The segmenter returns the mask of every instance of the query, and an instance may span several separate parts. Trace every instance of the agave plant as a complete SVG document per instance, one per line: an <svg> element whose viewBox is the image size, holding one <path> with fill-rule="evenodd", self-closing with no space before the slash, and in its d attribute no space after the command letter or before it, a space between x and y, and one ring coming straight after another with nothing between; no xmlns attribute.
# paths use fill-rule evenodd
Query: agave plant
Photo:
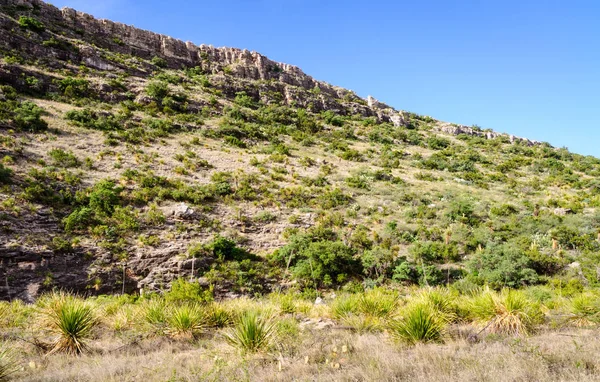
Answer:
<svg viewBox="0 0 600 382"><path fill-rule="evenodd" d="M228 343L246 353L251 353L266 349L270 344L275 331L275 326L272 319L262 317L254 311L248 311L241 315L238 321L233 328L224 334L225 338Z"/></svg>
<svg viewBox="0 0 600 382"><path fill-rule="evenodd" d="M46 315L49 320L50 331L58 335L58 337L50 353L59 352L65 352L71 354L80 354L88 348L86 343L98 322L90 305L84 301L66 294L56 294L49 299L46 306Z"/></svg>
<svg viewBox="0 0 600 382"><path fill-rule="evenodd" d="M442 342L445 334L446 325L446 321L439 312L437 312L429 303L419 302L407 307L400 319L392 321L390 325L391 333L393 337L403 342L411 344L423 343Z"/></svg>
<svg viewBox="0 0 600 382"><path fill-rule="evenodd" d="M205 319L205 315L198 305L194 304L183 304L173 309L170 313L167 319L168 326L167 333L173 337L190 339L196 336L203 328Z"/></svg>
<svg viewBox="0 0 600 382"><path fill-rule="evenodd" d="M11 375L17 371L17 363L15 359L14 355L7 347L0 345L0 382L9 381Z"/></svg>

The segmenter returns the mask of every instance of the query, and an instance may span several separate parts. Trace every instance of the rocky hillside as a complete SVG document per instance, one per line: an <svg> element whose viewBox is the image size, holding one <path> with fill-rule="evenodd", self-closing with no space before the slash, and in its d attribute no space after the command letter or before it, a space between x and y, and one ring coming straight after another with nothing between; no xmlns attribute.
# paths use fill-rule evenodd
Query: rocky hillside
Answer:
<svg viewBox="0 0 600 382"><path fill-rule="evenodd" d="M0 299L32 300L44 291L59 287L90 294L166 290L176 278L186 278L214 295L260 294L281 287L318 288L352 288L358 285L459 283L465 287L483 283L496 287L544 283L579 288L597 283L600 272L596 267L599 250L600 160L531 140L446 122L389 107L371 97L364 100L352 92L314 79L295 66L274 62L261 54L233 48L219 48L187 42L33 0L3 0L0 9Z"/></svg>

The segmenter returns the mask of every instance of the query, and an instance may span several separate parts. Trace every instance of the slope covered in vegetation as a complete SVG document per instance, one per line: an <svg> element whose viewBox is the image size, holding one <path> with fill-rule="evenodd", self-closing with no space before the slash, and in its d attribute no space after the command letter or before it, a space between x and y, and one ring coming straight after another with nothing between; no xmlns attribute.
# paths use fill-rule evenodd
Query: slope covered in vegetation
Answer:
<svg viewBox="0 0 600 382"><path fill-rule="evenodd" d="M281 380L523 379L592 380L599 369L595 329L600 317L599 277L600 229L600 160L539 142L396 110L378 101L313 79L296 67L272 61L256 52L188 43L33 0L7 0L0 3L0 301L0 381L14 376L23 380L167 380ZM81 363L62 354L81 355Z"/></svg>

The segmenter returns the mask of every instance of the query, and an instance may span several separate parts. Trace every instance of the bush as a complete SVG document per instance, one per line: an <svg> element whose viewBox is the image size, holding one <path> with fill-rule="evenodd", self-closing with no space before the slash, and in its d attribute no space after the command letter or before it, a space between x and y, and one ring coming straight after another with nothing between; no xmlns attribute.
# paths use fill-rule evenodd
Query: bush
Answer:
<svg viewBox="0 0 600 382"><path fill-rule="evenodd" d="M212 292L209 290L202 290L202 289L199 283L189 282L182 278L173 281L170 290L165 295L165 300L169 302L199 302L199 303L212 301Z"/></svg>
<svg viewBox="0 0 600 382"><path fill-rule="evenodd" d="M156 101L160 102L169 95L169 87L166 82L158 81L154 81L156 82L151 82L147 85L146 89L146 93Z"/></svg>
<svg viewBox="0 0 600 382"><path fill-rule="evenodd" d="M151 61L152 64L158 67L163 68L167 67L167 61L163 58L156 56L154 56Z"/></svg>
<svg viewBox="0 0 600 382"><path fill-rule="evenodd" d="M88 94L89 88L89 83L86 79L80 78L67 77L58 81L57 82L58 88L62 91L64 96L71 98L79 98L84 97Z"/></svg>
<svg viewBox="0 0 600 382"><path fill-rule="evenodd" d="M295 278L304 284L316 287L331 286L337 284L341 284L362 273L361 263L354 256L354 250L340 241L317 240L313 242L310 236L296 236L291 238L291 243L274 252L271 259L289 268Z"/></svg>
<svg viewBox="0 0 600 382"><path fill-rule="evenodd" d="M0 184L6 184L10 183L11 179L10 179L12 174L12 170L6 167L2 164L0 162Z"/></svg>
<svg viewBox="0 0 600 382"><path fill-rule="evenodd" d="M517 248L506 244L505 245L493 246L486 248L483 252L475 254L467 263L467 267L471 273L471 276L481 284L485 283L495 289L500 289L504 287L519 287L534 284L538 281L538 275L532 267L530 259Z"/></svg>
<svg viewBox="0 0 600 382"><path fill-rule="evenodd" d="M18 23L21 28L28 29L38 33L42 32L46 29L45 28L44 24L34 18L26 16L20 16Z"/></svg>
<svg viewBox="0 0 600 382"><path fill-rule="evenodd" d="M44 110L33 103L29 101L24 101L17 107L14 110L12 118L15 125L18 129L34 132L42 132L47 130L48 126L47 122L40 118L44 111Z"/></svg>
<svg viewBox="0 0 600 382"><path fill-rule="evenodd" d="M55 149L49 150L49 155L52 160L52 165L65 168L78 167L80 163L76 156L71 152L65 151L59 148Z"/></svg>

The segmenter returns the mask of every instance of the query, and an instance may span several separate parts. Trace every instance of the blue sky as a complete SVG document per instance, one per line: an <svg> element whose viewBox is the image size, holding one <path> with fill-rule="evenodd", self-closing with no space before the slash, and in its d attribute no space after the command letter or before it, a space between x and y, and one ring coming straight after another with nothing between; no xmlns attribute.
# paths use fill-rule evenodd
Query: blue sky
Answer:
<svg viewBox="0 0 600 382"><path fill-rule="evenodd" d="M600 2L589 0L497 0L423 0L419 1L289 0L170 1L142 0L50 0L57 7L69 6L92 14L196 43L238 47L257 51L274 60L296 65L315 78L356 91L361 96L371 95L397 108L431 116L446 121L479 126L551 143L578 153L600 156Z"/></svg>

